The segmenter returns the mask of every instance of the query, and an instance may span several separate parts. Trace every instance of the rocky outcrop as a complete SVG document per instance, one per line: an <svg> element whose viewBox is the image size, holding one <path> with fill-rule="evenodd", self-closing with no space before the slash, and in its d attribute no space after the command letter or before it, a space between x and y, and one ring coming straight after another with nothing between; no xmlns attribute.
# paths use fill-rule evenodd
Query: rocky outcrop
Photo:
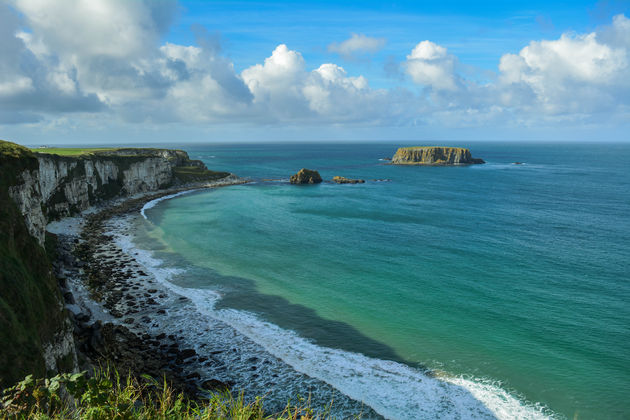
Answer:
<svg viewBox="0 0 630 420"><path fill-rule="evenodd" d="M359 179L351 179L340 176L334 176L332 180L334 182L338 184L350 184L365 183L365 180Z"/></svg>
<svg viewBox="0 0 630 420"><path fill-rule="evenodd" d="M392 164L401 165L458 165L481 164L485 163L484 159L473 158L469 150L465 148L445 147L404 147L398 149L392 159Z"/></svg>
<svg viewBox="0 0 630 420"><path fill-rule="evenodd" d="M317 171L304 168L294 175L290 176L290 184L314 184L321 183L322 179L320 175Z"/></svg>
<svg viewBox="0 0 630 420"><path fill-rule="evenodd" d="M0 140L0 344L0 385L6 386L20 379L28 372L42 377L48 373L73 370L77 368L77 357L73 335L73 327L64 308L64 298L60 292L61 278L56 277L47 251L54 253L53 241L47 239L46 226L49 220L78 213L103 200L194 182L224 178L231 174L208 171L202 162L189 159L185 151L160 149L118 149L70 157L33 152L22 146Z"/></svg>
<svg viewBox="0 0 630 420"><path fill-rule="evenodd" d="M48 220L75 214L102 200L156 190L189 181L198 181L212 176L223 177L230 174L209 172L201 161L190 160L186 152L179 150L155 149L132 149L126 148L91 153L77 157L68 157L51 154L27 152L31 160L36 159L36 163L30 167L18 172L16 181L9 189L9 193L24 216L29 231L43 246L46 223Z"/></svg>

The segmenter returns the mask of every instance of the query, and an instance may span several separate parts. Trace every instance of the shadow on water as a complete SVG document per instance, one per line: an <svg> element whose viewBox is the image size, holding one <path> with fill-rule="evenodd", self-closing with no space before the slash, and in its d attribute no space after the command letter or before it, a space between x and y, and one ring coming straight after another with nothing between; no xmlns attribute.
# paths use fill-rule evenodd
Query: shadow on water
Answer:
<svg viewBox="0 0 630 420"><path fill-rule="evenodd" d="M235 276L223 276L210 269L197 267L193 270L189 270L185 276L177 281L179 286L190 288L199 288L199 284L219 286L222 293L222 299L216 304L216 309L236 309L256 313L259 317L284 329L293 331L310 340L319 346L337 349L362 354L371 358L394 361L418 369L427 376L435 377L434 373L424 365L408 361L397 354L395 350L388 345L368 337L352 326L346 323L322 318L313 310L302 305L292 303L281 297L259 293L256 288L253 280ZM450 383L448 385L479 402L476 412L481 418L496 419L495 415L480 401L475 398L468 390L460 386Z"/></svg>

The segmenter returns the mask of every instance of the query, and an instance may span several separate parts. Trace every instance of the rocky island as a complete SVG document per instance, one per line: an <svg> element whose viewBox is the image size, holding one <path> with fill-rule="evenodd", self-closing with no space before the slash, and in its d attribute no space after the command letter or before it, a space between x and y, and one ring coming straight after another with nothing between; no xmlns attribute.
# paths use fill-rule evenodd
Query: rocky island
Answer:
<svg viewBox="0 0 630 420"><path fill-rule="evenodd" d="M393 157L391 163L395 165L424 165L443 166L458 165L481 164L486 162L482 159L472 157L469 149L465 148L449 147L426 146L420 147L405 147L399 148Z"/></svg>
<svg viewBox="0 0 630 420"><path fill-rule="evenodd" d="M314 184L321 183L322 179L320 175L317 171L303 168L295 174L290 177L290 184Z"/></svg>

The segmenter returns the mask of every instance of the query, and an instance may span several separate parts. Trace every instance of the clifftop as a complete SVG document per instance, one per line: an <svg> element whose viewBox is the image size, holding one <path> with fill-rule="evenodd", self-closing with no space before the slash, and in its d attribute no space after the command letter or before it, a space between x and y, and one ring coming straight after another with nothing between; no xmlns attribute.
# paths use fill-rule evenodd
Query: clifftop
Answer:
<svg viewBox="0 0 630 420"><path fill-rule="evenodd" d="M480 164L485 163L484 159L473 158L468 148L445 147L431 146L424 146L422 147L403 147L398 149L392 159L392 164L403 165L457 165Z"/></svg>
<svg viewBox="0 0 630 420"><path fill-rule="evenodd" d="M186 152L179 150L157 149L55 149L47 148L32 150L17 144L0 140L0 344L0 385L8 385L30 372L41 377L48 372L71 371L77 363L72 332L73 327L66 314L57 280L53 274L46 246L52 251L50 236L46 232L46 224L52 219L76 214L102 200L196 182L204 182L228 177L230 173L209 171L201 161L191 160Z"/></svg>

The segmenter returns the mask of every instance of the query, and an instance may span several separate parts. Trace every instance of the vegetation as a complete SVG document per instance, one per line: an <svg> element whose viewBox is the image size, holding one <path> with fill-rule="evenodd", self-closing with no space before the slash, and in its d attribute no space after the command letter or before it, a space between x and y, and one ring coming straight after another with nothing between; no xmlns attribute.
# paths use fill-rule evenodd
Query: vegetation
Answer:
<svg viewBox="0 0 630 420"><path fill-rule="evenodd" d="M44 376L46 369L42 351L42 343L50 340L55 332L62 329L65 318L59 303L61 299L56 280L50 273L50 263L46 252L29 233L21 213L9 195L9 188L18 182L18 177L24 170L35 170L38 166L37 160L29 149L13 143L0 141L0 322L0 385L5 386L14 382L23 376L26 370ZM64 362L60 368L71 368L71 360L69 366Z"/></svg>
<svg viewBox="0 0 630 420"><path fill-rule="evenodd" d="M49 379L35 379L30 375L16 385L3 391L0 400L0 418L13 419L33 418L38 419L205 419L223 419L256 420L269 419L304 420L328 418L329 413L317 414L308 407L308 401L300 400L297 405L289 403L282 412L269 415L264 412L262 399L258 398L253 403L245 403L242 394L235 397L228 392L218 393L208 393L208 398L198 401L191 400L181 393L176 393L165 381L159 382L147 375L139 379L131 377L123 378L115 371L101 369L91 378L84 373L68 374L61 374Z"/></svg>
<svg viewBox="0 0 630 420"><path fill-rule="evenodd" d="M114 148L49 148L30 148L31 151L39 153L54 154L62 156L78 156L87 154L91 154L97 152L110 151L117 150Z"/></svg>
<svg viewBox="0 0 630 420"><path fill-rule="evenodd" d="M226 172L219 172L208 170L202 167L196 166L181 166L173 168L173 173L176 178L183 183L193 182L198 181L211 181L221 179L231 175Z"/></svg>

